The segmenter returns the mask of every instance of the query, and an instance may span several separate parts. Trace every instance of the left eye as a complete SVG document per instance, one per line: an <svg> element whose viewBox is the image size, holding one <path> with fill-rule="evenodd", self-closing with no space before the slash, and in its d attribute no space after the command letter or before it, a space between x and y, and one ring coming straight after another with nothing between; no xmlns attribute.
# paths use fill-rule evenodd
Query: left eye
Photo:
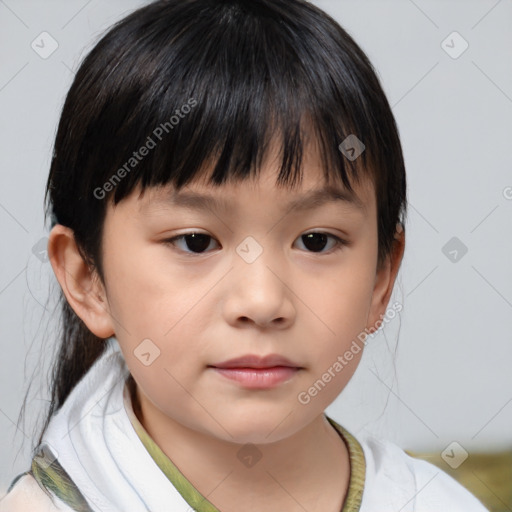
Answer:
<svg viewBox="0 0 512 512"><path fill-rule="evenodd" d="M309 248L311 248L312 252L321 252L329 238L334 241L330 249L338 250L342 248L346 243L345 241L334 235L328 233L320 232L312 232L301 235L298 239L304 242L302 243ZM329 251L323 251L326 252L331 252Z"/></svg>
<svg viewBox="0 0 512 512"><path fill-rule="evenodd" d="M323 250L331 238L332 242L330 249L335 251L340 249L348 243L333 234L321 232L311 232L302 235L298 238L309 252L332 252ZM210 245L210 241L215 239L209 235L202 233L192 232L179 235L163 241L175 247L178 242L185 241L185 248L182 248L183 252L190 252L194 254L200 254L206 251Z"/></svg>

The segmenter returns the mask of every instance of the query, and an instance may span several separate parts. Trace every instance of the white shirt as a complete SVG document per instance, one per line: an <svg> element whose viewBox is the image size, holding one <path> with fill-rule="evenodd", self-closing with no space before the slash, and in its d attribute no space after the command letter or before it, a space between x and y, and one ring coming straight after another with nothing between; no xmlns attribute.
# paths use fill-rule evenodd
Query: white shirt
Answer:
<svg viewBox="0 0 512 512"><path fill-rule="evenodd" d="M57 455L57 460L86 499L91 510L101 512L136 512L149 510L153 512L190 512L194 510L156 463L136 432L131 419L135 416L126 389L126 379L130 374L114 337L107 341L106 350L80 382L75 387L64 404L51 421L43 439ZM367 436L356 439L364 454L365 464L364 487L359 509L353 509L349 512L486 512L486 508L462 486L434 465L407 455L402 449L392 443ZM73 510L56 496L49 498L31 475L23 475L15 484L10 491L0 502L0 512L49 512Z"/></svg>

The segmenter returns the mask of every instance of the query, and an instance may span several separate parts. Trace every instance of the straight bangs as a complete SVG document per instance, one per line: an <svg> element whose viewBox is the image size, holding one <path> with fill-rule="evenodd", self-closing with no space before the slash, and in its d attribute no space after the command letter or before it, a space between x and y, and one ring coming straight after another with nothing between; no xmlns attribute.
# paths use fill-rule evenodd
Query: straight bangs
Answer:
<svg viewBox="0 0 512 512"><path fill-rule="evenodd" d="M349 79L347 64L332 62L340 52L335 40L314 30L315 22L298 27L286 25L286 10L277 13L275 7L239 2L203 2L205 6L200 19L196 19L197 9L191 9L189 15L179 6L180 16L174 14L174 5L170 4L165 18L155 19L139 40L134 58L117 62L113 79L119 84L119 90L112 100L108 126L123 112L130 112L129 117L115 127L114 139L124 145L122 153L116 146L109 153L113 156L124 154L122 161L103 162L104 173L96 185L101 186L117 168L124 166L127 176L115 186L114 203L120 202L139 183L143 191L147 186L164 185L171 182L178 188L192 181L204 169L211 169L209 184L219 184L256 175L272 141L279 137L281 153L278 183L297 183L307 138L319 141L326 179L336 176L350 189L346 165L352 166L337 147L351 132L364 141L369 151L362 154L364 165L367 155L378 145L370 120L361 117L361 113L373 110L362 103L361 84ZM148 146L148 153L140 162L132 155L133 151ZM128 20L124 29L132 35ZM318 36L326 41L319 45Z"/></svg>

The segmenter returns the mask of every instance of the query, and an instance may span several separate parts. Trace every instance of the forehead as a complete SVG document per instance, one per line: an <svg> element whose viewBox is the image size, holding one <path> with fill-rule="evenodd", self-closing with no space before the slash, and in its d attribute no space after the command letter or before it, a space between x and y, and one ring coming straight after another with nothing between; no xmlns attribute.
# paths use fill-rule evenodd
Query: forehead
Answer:
<svg viewBox="0 0 512 512"><path fill-rule="evenodd" d="M271 198L272 205L280 211L285 210L292 210L304 212L328 205L335 205L356 214L367 215L371 210L371 195L367 193L361 194L360 186L357 193L335 185L319 182L311 187L291 190L287 188L276 188L268 189L264 186L254 187L246 183L241 183L235 186L227 185L213 188L206 186L195 186L185 187L178 191L172 187L152 188L139 203L138 207L140 213L147 213L163 207L171 207L192 210L234 213L245 206L250 208L254 202Z"/></svg>
<svg viewBox="0 0 512 512"><path fill-rule="evenodd" d="M306 211L329 204L335 205L355 214L369 216L375 211L375 190L368 170L357 169L365 174L358 184L351 179L352 191L345 188L340 177L333 177L332 171L327 181L318 152L318 147L310 145L304 153L300 178L294 185L276 183L281 159L274 145L256 175L239 180L232 180L220 185L208 182L213 166L206 168L191 182L178 190L172 184L146 189L137 201L139 213L147 213L162 207L173 207L200 210L207 210L227 212L234 212L245 205L271 200L272 206L280 210Z"/></svg>

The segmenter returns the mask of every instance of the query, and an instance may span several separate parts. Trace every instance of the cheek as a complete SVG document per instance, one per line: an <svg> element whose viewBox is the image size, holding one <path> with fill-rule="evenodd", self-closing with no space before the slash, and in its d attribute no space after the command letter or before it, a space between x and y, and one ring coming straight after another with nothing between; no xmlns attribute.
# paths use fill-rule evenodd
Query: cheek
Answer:
<svg viewBox="0 0 512 512"><path fill-rule="evenodd" d="M375 273L372 259L366 260L354 253L351 261L347 261L332 272L328 279L323 280L322 286L315 286L313 301L319 313L319 317L323 319L326 325L326 334L330 333L340 341L346 342L348 338L352 338L365 328L370 309L375 280Z"/></svg>
<svg viewBox="0 0 512 512"><path fill-rule="evenodd" d="M188 280L178 268L170 265L164 248L155 244L148 244L144 242L138 247L135 243L131 244L127 238L125 250L114 251L106 257L105 271L108 278L107 286L110 311L121 332L135 332L138 336L162 338L187 312L197 300L197 293L187 284Z"/></svg>
<svg viewBox="0 0 512 512"><path fill-rule="evenodd" d="M316 291L317 299L315 303L322 323L316 322L311 331L314 335L314 350L310 352L311 372L304 382L303 393L299 398L305 396L315 400L315 407L326 408L338 397L355 373L364 351L364 331L369 313L373 280L367 269L362 268L358 271L352 266L350 271L340 271L338 275L327 282L322 289Z"/></svg>
<svg viewBox="0 0 512 512"><path fill-rule="evenodd" d="M139 251L133 249L130 253L111 254L104 265L107 278L108 300L116 336L122 349L128 368L142 387L157 391L167 382L172 386L176 384L171 375L175 373L179 382L185 378L185 370L191 371L190 357L194 357L196 361L201 362L202 348L199 344L206 320L197 317L198 306L206 286L191 286L190 277L174 269L165 260L165 250Z"/></svg>
<svg viewBox="0 0 512 512"><path fill-rule="evenodd" d="M311 282L313 293L311 305L321 322L316 321L316 326L311 328L311 332L317 332L312 370L315 377L323 382L329 390L322 398L326 406L335 398L348 382L354 373L363 354L365 334L375 281L376 247L369 244L347 254L343 262L330 272L329 279L322 279L322 286Z"/></svg>

